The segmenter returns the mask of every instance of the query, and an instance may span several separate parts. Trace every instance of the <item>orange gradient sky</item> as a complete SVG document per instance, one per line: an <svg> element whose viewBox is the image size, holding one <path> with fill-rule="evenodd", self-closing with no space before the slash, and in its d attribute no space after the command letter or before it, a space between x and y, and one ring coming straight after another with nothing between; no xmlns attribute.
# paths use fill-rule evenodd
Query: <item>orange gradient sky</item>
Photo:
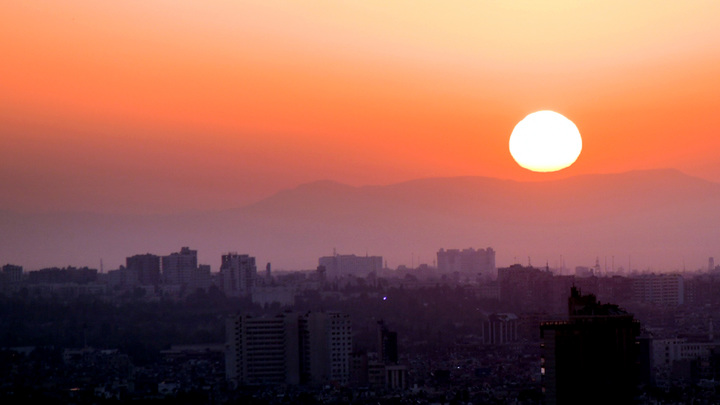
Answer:
<svg viewBox="0 0 720 405"><path fill-rule="evenodd" d="M147 213L230 208L253 202L278 190L318 179L330 179L353 185L390 183L424 177L453 176L486 176L520 180L541 180L587 173L608 173L650 168L673 168L720 183L720 2L608 1L360 1L166 1L26 0L0 2L0 208L24 212L71 211ZM515 124L531 112L546 109L557 111L574 121L583 136L583 151L575 165L555 174L535 174L519 167L508 153L508 139Z"/></svg>

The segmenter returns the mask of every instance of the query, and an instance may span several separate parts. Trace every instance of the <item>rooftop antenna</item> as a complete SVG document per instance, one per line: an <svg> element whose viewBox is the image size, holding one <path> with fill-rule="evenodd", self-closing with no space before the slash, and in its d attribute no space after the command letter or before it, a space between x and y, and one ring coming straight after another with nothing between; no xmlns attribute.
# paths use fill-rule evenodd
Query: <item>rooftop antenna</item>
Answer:
<svg viewBox="0 0 720 405"><path fill-rule="evenodd" d="M103 261L101 257L100 262L100 272L102 275L103 271Z"/></svg>
<svg viewBox="0 0 720 405"><path fill-rule="evenodd" d="M531 259L529 255L528 257L528 267L532 267L531 263Z"/></svg>

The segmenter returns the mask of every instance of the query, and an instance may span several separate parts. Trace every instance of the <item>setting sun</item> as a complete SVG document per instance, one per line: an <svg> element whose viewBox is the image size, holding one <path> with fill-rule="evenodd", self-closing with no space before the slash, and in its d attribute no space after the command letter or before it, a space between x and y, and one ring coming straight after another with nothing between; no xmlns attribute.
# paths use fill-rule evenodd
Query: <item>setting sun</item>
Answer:
<svg viewBox="0 0 720 405"><path fill-rule="evenodd" d="M538 111L527 116L516 125L510 137L509 145L510 153L520 166L529 170L539 172L554 172L568 167L576 161L582 149L582 140L579 132L574 123L562 115L552 111Z"/></svg>

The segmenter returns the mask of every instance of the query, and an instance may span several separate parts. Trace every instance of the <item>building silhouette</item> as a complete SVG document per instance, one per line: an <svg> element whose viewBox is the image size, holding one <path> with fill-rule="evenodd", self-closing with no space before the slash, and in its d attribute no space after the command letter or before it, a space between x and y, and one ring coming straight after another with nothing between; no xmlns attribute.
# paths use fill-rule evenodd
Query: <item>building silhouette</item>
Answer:
<svg viewBox="0 0 720 405"><path fill-rule="evenodd" d="M230 297L251 296L257 280L257 270L255 257L252 257L246 254L239 254L235 252L230 252L222 256L220 271L220 275L222 280L222 287L225 294Z"/></svg>
<svg viewBox="0 0 720 405"><path fill-rule="evenodd" d="M437 253L437 263L438 271L442 273L457 273L476 276L479 274L491 278L496 278L495 251L489 247L486 249L480 249L476 250L472 248L460 250L458 249L440 249Z"/></svg>
<svg viewBox="0 0 720 405"><path fill-rule="evenodd" d="M160 273L161 269L159 256L147 253L149 254L136 255L126 258L126 267L127 271L132 272L136 275L138 283L142 285L158 285L160 282Z"/></svg>
<svg viewBox="0 0 720 405"><path fill-rule="evenodd" d="M325 267L327 276L331 278L336 278L351 275L359 276L360 275L364 276L372 272L377 272L383 268L383 261L382 256L368 256L344 255L334 254L336 255L320 257L318 261L320 266Z"/></svg>
<svg viewBox="0 0 720 405"><path fill-rule="evenodd" d="M518 327L519 323L517 315L510 313L495 313L489 315L487 320L483 322L482 328L483 336L483 342L487 345L502 345L517 342L518 340Z"/></svg>
<svg viewBox="0 0 720 405"><path fill-rule="evenodd" d="M560 322L546 322L541 324L541 334L543 345L542 372L545 397L547 405L564 404L629 404L634 402L635 391L638 383L638 374L636 338L639 334L640 324L628 313L613 304L601 304L593 294L581 295L577 288L572 287L568 302L569 320Z"/></svg>
<svg viewBox="0 0 720 405"><path fill-rule="evenodd" d="M175 252L166 256L162 256L162 270L164 282L166 284L186 285L189 284L193 270L197 269L198 264L197 255L197 250L192 250L187 247L182 247L180 252Z"/></svg>
<svg viewBox="0 0 720 405"><path fill-rule="evenodd" d="M352 348L352 330L349 315L337 312L311 312L304 314L288 312L270 318L239 315L228 318L226 326L226 378L235 385L305 384L316 385L330 383L348 385L350 374L350 360Z"/></svg>

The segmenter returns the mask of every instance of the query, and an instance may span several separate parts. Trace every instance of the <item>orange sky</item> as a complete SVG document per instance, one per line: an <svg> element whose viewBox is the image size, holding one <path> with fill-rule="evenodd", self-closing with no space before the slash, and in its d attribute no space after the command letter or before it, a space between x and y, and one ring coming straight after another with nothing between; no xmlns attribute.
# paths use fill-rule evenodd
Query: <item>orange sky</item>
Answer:
<svg viewBox="0 0 720 405"><path fill-rule="evenodd" d="M654 1L492 1L359 1L132 1L26 0L0 3L0 209L24 211L168 212L236 207L303 182L331 179L354 185L389 183L423 177L479 175L522 180L670 167L720 183L720 3L715 1L674 2ZM583 137L583 151L575 165L556 174L533 174L517 166L508 152L508 139L515 124L530 112L545 109L558 111L575 122Z"/></svg>

